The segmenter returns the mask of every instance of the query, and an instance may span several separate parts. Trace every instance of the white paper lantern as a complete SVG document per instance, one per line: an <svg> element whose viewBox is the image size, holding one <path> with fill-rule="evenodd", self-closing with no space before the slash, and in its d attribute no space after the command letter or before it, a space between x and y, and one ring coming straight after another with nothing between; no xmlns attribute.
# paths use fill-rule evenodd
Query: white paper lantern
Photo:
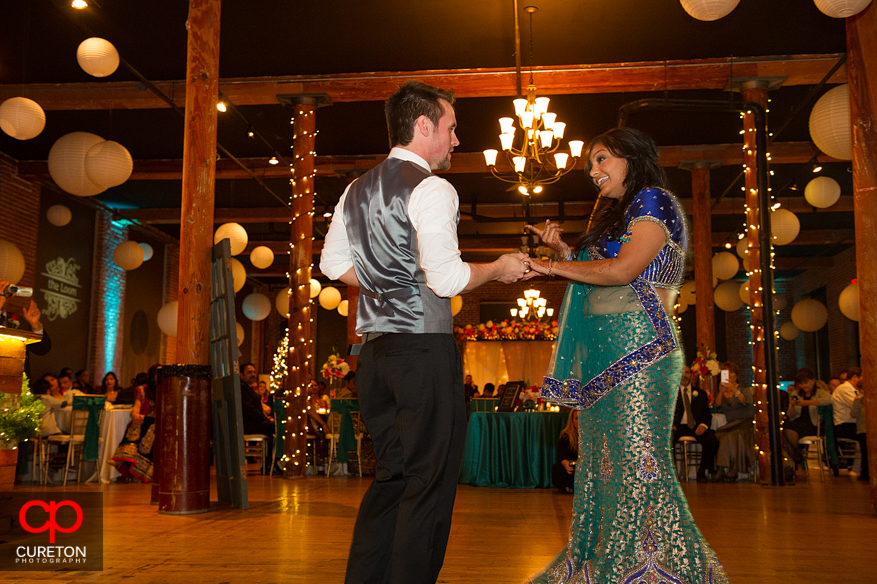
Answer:
<svg viewBox="0 0 877 584"><path fill-rule="evenodd" d="M805 299L798 302L792 309L791 315L792 321L799 330L807 332L813 332L822 328L827 323L828 313L826 307L820 302L814 299Z"/></svg>
<svg viewBox="0 0 877 584"><path fill-rule="evenodd" d="M841 194L841 188L837 181L829 177L821 176L815 178L809 182L805 188L805 198L810 205L817 208L828 208L835 204L838 200Z"/></svg>
<svg viewBox="0 0 877 584"><path fill-rule="evenodd" d="M750 272L750 256L748 255L742 259L743 268L747 274Z"/></svg>
<svg viewBox="0 0 877 584"><path fill-rule="evenodd" d="M793 341L800 335L800 331L795 324L791 321L787 321L781 326L780 331L780 336L784 339L788 341Z"/></svg>
<svg viewBox="0 0 877 584"><path fill-rule="evenodd" d="M341 303L341 294L335 287L327 287L322 290L319 295L319 302L322 307L327 310L334 310Z"/></svg>
<svg viewBox="0 0 877 584"><path fill-rule="evenodd" d="M451 306L452 316L456 316L461 310L463 306L463 300L462 296L458 295L451 298Z"/></svg>
<svg viewBox="0 0 877 584"><path fill-rule="evenodd" d="M736 248L737 255L742 259L746 259L749 255L749 245L748 238L744 237L738 241Z"/></svg>
<svg viewBox="0 0 877 584"><path fill-rule="evenodd" d="M741 301L748 305L751 303L749 285L749 281L745 281L738 287L738 294Z"/></svg>
<svg viewBox="0 0 877 584"><path fill-rule="evenodd" d="M129 240L117 245L113 253L114 262L122 269L128 271L138 268L144 262L144 250L137 242Z"/></svg>
<svg viewBox="0 0 877 584"><path fill-rule="evenodd" d="M235 293L242 289L246 281L246 271L241 262L234 258L230 258L233 282L233 288Z"/></svg>
<svg viewBox="0 0 877 584"><path fill-rule="evenodd" d="M97 37L93 37L85 40L81 43L77 49L77 60L81 68L87 73L95 77L105 77L111 75L118 67L120 60L119 55L115 47L107 40Z"/></svg>
<svg viewBox="0 0 877 584"><path fill-rule="evenodd" d="M684 313L687 309L689 305L685 303L680 300L677 305L677 307L676 311L677 315Z"/></svg>
<svg viewBox="0 0 877 584"><path fill-rule="evenodd" d="M817 102L811 111L809 122L809 129L812 140L821 151L828 155L841 160L851 160L852 154L851 119L849 97L849 86L845 84L836 87L825 93Z"/></svg>
<svg viewBox="0 0 877 584"><path fill-rule="evenodd" d="M46 118L44 111L35 101L22 97L15 97L5 100L0 106L0 129L10 137L20 140L32 139L41 133L45 126Z"/></svg>
<svg viewBox="0 0 877 584"><path fill-rule="evenodd" d="M133 160L128 150L118 142L112 141L104 141L96 144L89 149L85 158L85 168L88 178L94 183L105 188L109 188L120 185L127 181L133 170Z"/></svg>
<svg viewBox="0 0 877 584"><path fill-rule="evenodd" d="M847 286L841 293L838 300L839 307L843 315L851 320L856 321L860 321L859 296L857 282Z"/></svg>
<svg viewBox="0 0 877 584"><path fill-rule="evenodd" d="M23 255L16 245L9 241L0 238L0 279L7 281L10 285L14 285L18 283L24 275L25 267L25 261Z"/></svg>
<svg viewBox="0 0 877 584"><path fill-rule="evenodd" d="M58 139L49 151L48 160L49 173L58 186L67 192L82 197L92 196L103 192L105 188L95 183L88 177L85 167L85 156L93 146L105 140L99 136L86 132L71 132Z"/></svg>
<svg viewBox="0 0 877 584"><path fill-rule="evenodd" d="M143 260L144 262L150 260L154 254L154 250L150 244L144 242L140 242L139 244L143 250L144 254Z"/></svg>
<svg viewBox="0 0 877 584"><path fill-rule="evenodd" d="M339 304L337 308L338 313L343 317L347 317L349 314L349 300L342 300Z"/></svg>
<svg viewBox="0 0 877 584"><path fill-rule="evenodd" d="M270 314L272 303L268 297L260 293L255 292L250 294L243 300L242 307L243 314L252 321L259 321L263 320Z"/></svg>
<svg viewBox="0 0 877 584"><path fill-rule="evenodd" d="M740 0L681 0L681 4L684 10L691 16L696 19L703 21L713 21L722 18L731 12L738 4Z"/></svg>
<svg viewBox="0 0 877 584"><path fill-rule="evenodd" d="M692 305L696 303L696 285L694 280L688 280L683 283L680 293L680 297L684 299L684 303L688 305Z"/></svg>
<svg viewBox="0 0 877 584"><path fill-rule="evenodd" d="M322 288L320 282L315 279L311 279L309 283L310 283L310 298L312 299L317 297L320 293Z"/></svg>
<svg viewBox="0 0 877 584"><path fill-rule="evenodd" d="M173 301L166 304L159 310L157 318L158 326L163 333L170 337L176 337L177 333L178 301Z"/></svg>
<svg viewBox="0 0 877 584"><path fill-rule="evenodd" d="M240 346L243 342L245 335L245 331L243 327L240 323L236 322L237 342L237 346Z"/></svg>
<svg viewBox="0 0 877 584"><path fill-rule="evenodd" d="M722 280L727 280L733 278L739 270L740 266L739 259L729 252L719 252L712 258L712 264L713 276Z"/></svg>
<svg viewBox="0 0 877 584"><path fill-rule="evenodd" d="M290 288L286 287L278 293L275 302L275 307L279 314L286 318L290 317L289 316L289 305L290 299L289 294Z"/></svg>
<svg viewBox="0 0 877 584"><path fill-rule="evenodd" d="M740 298L738 282L731 280L721 283L714 289L714 299L715 305L724 311L729 312L734 311L743 306L743 302Z"/></svg>
<svg viewBox="0 0 877 584"><path fill-rule="evenodd" d="M237 223L231 222L222 225L217 229L214 235L214 244L218 243L223 239L230 239L230 252L233 257L243 252L248 242L248 235L244 227Z"/></svg>
<svg viewBox="0 0 877 584"><path fill-rule="evenodd" d="M72 213L69 208L63 205L52 205L47 211L47 219L51 225L59 227L69 224L72 218Z"/></svg>
<svg viewBox="0 0 877 584"><path fill-rule="evenodd" d="M847 18L855 15L862 11L870 4L871 0L814 0L816 7L822 12L828 16L835 18Z"/></svg>
<svg viewBox="0 0 877 584"><path fill-rule="evenodd" d="M785 309L787 306L787 300L785 296L775 293L773 295L773 309L776 311Z"/></svg>
<svg viewBox="0 0 877 584"><path fill-rule="evenodd" d="M251 251L250 256L250 261L256 268L263 269L270 267L273 263L274 259L274 252L266 246L258 246Z"/></svg>
<svg viewBox="0 0 877 584"><path fill-rule="evenodd" d="M773 238L772 244L777 245L785 245L792 242L797 236L800 230L800 223L796 215L792 212L783 208L779 208L771 212L771 231Z"/></svg>

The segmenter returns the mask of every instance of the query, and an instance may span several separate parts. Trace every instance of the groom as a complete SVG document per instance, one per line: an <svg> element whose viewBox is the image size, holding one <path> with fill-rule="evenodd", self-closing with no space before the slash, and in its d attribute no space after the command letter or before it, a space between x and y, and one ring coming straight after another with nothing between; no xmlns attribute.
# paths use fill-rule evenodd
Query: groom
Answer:
<svg viewBox="0 0 877 584"><path fill-rule="evenodd" d="M356 377L362 418L371 433L377 459L376 477L360 504L345 579L346 584L433 584L439 576L447 544L466 431L461 360L452 332L451 297L494 280L509 284L520 279L528 268L525 254L508 254L487 265L462 263L456 233L459 200L454 187L431 171L449 169L452 150L458 145L453 93L413 81L403 85L384 104L391 148L387 159L351 184L340 198L323 246L320 268L326 276L359 288L356 331L363 336Z"/></svg>

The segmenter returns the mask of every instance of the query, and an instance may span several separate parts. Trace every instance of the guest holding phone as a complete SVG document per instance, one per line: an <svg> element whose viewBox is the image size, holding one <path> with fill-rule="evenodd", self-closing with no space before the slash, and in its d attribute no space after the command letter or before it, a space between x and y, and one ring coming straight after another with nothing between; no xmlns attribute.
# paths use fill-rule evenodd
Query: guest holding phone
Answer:
<svg viewBox="0 0 877 584"><path fill-rule="evenodd" d="M719 444L716 461L718 471L711 481L716 482L735 482L739 472L747 472L752 461L751 456L754 433L753 423L755 414L754 401L751 389L740 385L739 380L739 365L729 361L724 364L720 374L721 382L715 404L725 416L726 423L715 431Z"/></svg>

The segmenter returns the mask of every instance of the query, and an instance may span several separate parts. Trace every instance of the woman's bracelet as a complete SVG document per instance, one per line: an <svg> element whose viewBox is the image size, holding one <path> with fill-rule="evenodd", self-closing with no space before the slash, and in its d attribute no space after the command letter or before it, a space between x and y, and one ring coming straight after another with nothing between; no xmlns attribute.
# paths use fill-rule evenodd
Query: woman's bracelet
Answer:
<svg viewBox="0 0 877 584"><path fill-rule="evenodd" d="M552 278L554 277L552 271L552 265L553 261L549 259L548 266L548 270L547 275Z"/></svg>

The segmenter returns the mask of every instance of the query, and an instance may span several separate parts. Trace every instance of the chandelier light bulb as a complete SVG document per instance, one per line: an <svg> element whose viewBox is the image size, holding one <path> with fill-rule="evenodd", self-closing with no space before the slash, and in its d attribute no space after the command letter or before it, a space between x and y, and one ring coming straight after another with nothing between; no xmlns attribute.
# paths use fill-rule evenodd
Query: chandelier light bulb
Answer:
<svg viewBox="0 0 877 584"><path fill-rule="evenodd" d="M487 166L495 166L498 153L498 151L494 149L489 149L482 151L485 157L485 161Z"/></svg>
<svg viewBox="0 0 877 584"><path fill-rule="evenodd" d="M513 144L514 138L514 132L510 133L504 133L499 136L501 144L503 151L507 151L511 150Z"/></svg>
<svg viewBox="0 0 877 584"><path fill-rule="evenodd" d="M539 132L539 136L541 144L543 149L549 149L551 146L554 134L552 130L544 130Z"/></svg>
<svg viewBox="0 0 877 584"><path fill-rule="evenodd" d="M516 317L518 313L518 309L514 308L510 309L510 311L511 317Z"/></svg>
<svg viewBox="0 0 877 584"><path fill-rule="evenodd" d="M546 313L549 317L553 316L554 312L554 309L552 308L548 308L546 309Z"/></svg>
<svg viewBox="0 0 877 584"><path fill-rule="evenodd" d="M555 153L554 155L557 168L562 169L566 168L567 163L568 159L568 154L564 153Z"/></svg>
<svg viewBox="0 0 877 584"><path fill-rule="evenodd" d="M584 144L584 142L580 140L569 141L570 152L575 159L581 157ZM557 138L560 139L560 136Z"/></svg>
<svg viewBox="0 0 877 584"><path fill-rule="evenodd" d="M522 156L518 156L513 158L514 165L515 171L519 173L523 173L525 169L526 162L526 158Z"/></svg>
<svg viewBox="0 0 877 584"><path fill-rule="evenodd" d="M526 300L522 298L518 298L517 301L518 306L522 308L526 306Z"/></svg>
<svg viewBox="0 0 877 584"><path fill-rule="evenodd" d="M557 139L558 140L562 140L564 133L566 124L561 122L555 122L552 127L554 133Z"/></svg>
<svg viewBox="0 0 877 584"><path fill-rule="evenodd" d="M501 132L504 134L509 133L514 134L515 130L514 125L514 119L510 117L504 117L499 119L499 121L501 128Z"/></svg>
<svg viewBox="0 0 877 584"><path fill-rule="evenodd" d="M514 110L515 108L515 114L518 116L522 115L525 111L528 103L526 99L521 98L513 100Z"/></svg>
<svg viewBox="0 0 877 584"><path fill-rule="evenodd" d="M525 111L520 114L521 126L526 129L532 128L534 120L534 113L530 111Z"/></svg>
<svg viewBox="0 0 877 584"><path fill-rule="evenodd" d="M540 116L548 111L549 101L550 103L550 98L546 97L539 97L535 99L535 110L536 114Z"/></svg>
<svg viewBox="0 0 877 584"><path fill-rule="evenodd" d="M554 113L547 112L542 114L542 120L544 128L549 130L553 129L553 126L556 120L556 114Z"/></svg>
<svg viewBox="0 0 877 584"><path fill-rule="evenodd" d="M533 188L533 192L537 194L542 192L543 191L543 187L541 186L537 186Z"/></svg>
<svg viewBox="0 0 877 584"><path fill-rule="evenodd" d="M538 318L542 318L544 316L545 312L545 308L540 306L537 310L536 313Z"/></svg>
<svg viewBox="0 0 877 584"><path fill-rule="evenodd" d="M528 195L529 193L527 189L524 185L520 185L518 188L518 191L523 195Z"/></svg>

